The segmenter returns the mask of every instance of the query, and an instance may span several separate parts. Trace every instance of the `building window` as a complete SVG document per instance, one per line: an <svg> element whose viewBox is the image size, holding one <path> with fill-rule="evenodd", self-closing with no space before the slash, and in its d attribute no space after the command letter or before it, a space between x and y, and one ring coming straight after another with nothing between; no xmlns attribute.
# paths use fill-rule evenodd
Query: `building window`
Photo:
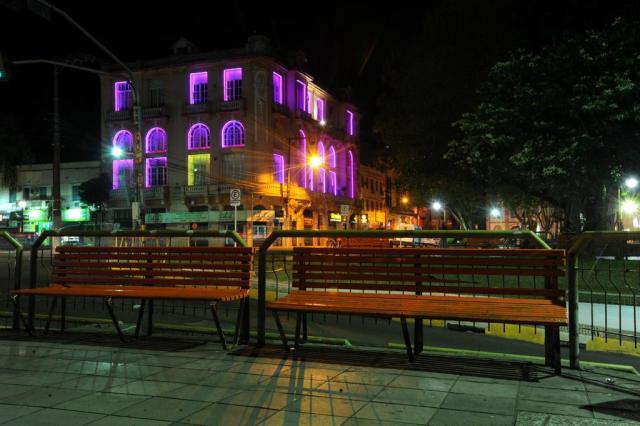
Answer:
<svg viewBox="0 0 640 426"><path fill-rule="evenodd" d="M337 177L336 170L337 164L336 153L334 147L330 145L328 158L329 176L329 187L328 191L330 194L337 195Z"/></svg>
<svg viewBox="0 0 640 426"><path fill-rule="evenodd" d="M72 189L72 193L71 200L75 202L78 201L80 201L80 186L78 185L73 185L71 189Z"/></svg>
<svg viewBox="0 0 640 426"><path fill-rule="evenodd" d="M115 135L113 139L113 146L121 149L123 153L132 154L134 146L132 133L126 130L119 130Z"/></svg>
<svg viewBox="0 0 640 426"><path fill-rule="evenodd" d="M146 151L148 153L161 153L167 151L167 139L166 132L162 128L156 127L148 131L145 139Z"/></svg>
<svg viewBox="0 0 640 426"><path fill-rule="evenodd" d="M223 73L224 93L224 101L230 101L237 100L242 98L242 68L234 68L232 69L225 69Z"/></svg>
<svg viewBox="0 0 640 426"><path fill-rule="evenodd" d="M210 133L209 129L206 125L201 123L194 124L189 130L187 135L188 143L188 150L204 149L208 149L210 146Z"/></svg>
<svg viewBox="0 0 640 426"><path fill-rule="evenodd" d="M189 100L190 104L200 104L208 102L208 72L198 72L189 74Z"/></svg>
<svg viewBox="0 0 640 426"><path fill-rule="evenodd" d="M208 180L208 173L210 162L210 154L196 154L188 156L188 185L192 186L195 185L203 185L207 184Z"/></svg>
<svg viewBox="0 0 640 426"><path fill-rule="evenodd" d="M29 187L23 187L22 190L22 200L30 200L31 196L31 188Z"/></svg>
<svg viewBox="0 0 640 426"><path fill-rule="evenodd" d="M15 203L17 200L17 191L12 189L11 189L9 193L9 203Z"/></svg>
<svg viewBox="0 0 640 426"><path fill-rule="evenodd" d="M280 154L273 154L273 170L274 182L282 184L286 183L285 182L285 165L284 156Z"/></svg>
<svg viewBox="0 0 640 426"><path fill-rule="evenodd" d="M317 98L316 100L315 119L321 123L322 124L326 123L325 122L325 102L322 98Z"/></svg>
<svg viewBox="0 0 640 426"><path fill-rule="evenodd" d="M112 189L117 190L123 188L127 188L133 185L133 159L125 159L123 160L114 160L112 165L113 169L112 174Z"/></svg>
<svg viewBox="0 0 640 426"><path fill-rule="evenodd" d="M306 111L307 91L307 84L300 80L296 80L296 106L297 110L302 111Z"/></svg>
<svg viewBox="0 0 640 426"><path fill-rule="evenodd" d="M244 157L243 153L231 153L223 155L223 176L226 181L233 180L243 180L244 169L243 165L244 161Z"/></svg>
<svg viewBox="0 0 640 426"><path fill-rule="evenodd" d="M283 104L283 97L284 99L283 90L283 77L279 74L273 71L273 102L279 104Z"/></svg>
<svg viewBox="0 0 640 426"><path fill-rule="evenodd" d="M223 126L221 134L222 146L223 148L232 147L237 147L244 146L244 129L241 123L237 121L233 120L228 122Z"/></svg>
<svg viewBox="0 0 640 426"><path fill-rule="evenodd" d="M148 100L150 107L159 107L164 105L164 98L162 81L158 80L152 80L149 85Z"/></svg>
<svg viewBox="0 0 640 426"><path fill-rule="evenodd" d="M355 198L355 193L354 178L355 174L353 153L350 149L347 154L347 168L348 168L347 172L348 182L348 196L351 198Z"/></svg>
<svg viewBox="0 0 640 426"><path fill-rule="evenodd" d="M298 164L298 180L299 186L306 188L307 186L307 182L306 178L307 174L306 171L307 167L306 152L306 136L303 130L299 130L299 135Z"/></svg>
<svg viewBox="0 0 640 426"><path fill-rule="evenodd" d="M352 111L348 110L346 110L346 124L345 122L346 130L348 135L353 136L355 135L355 130L354 115Z"/></svg>
<svg viewBox="0 0 640 426"><path fill-rule="evenodd" d="M320 141L318 144L318 156L320 160L320 165L318 169L317 187L318 191L323 192L321 193L326 193L326 171L324 167L325 163L325 153L324 144Z"/></svg>
<svg viewBox="0 0 640 426"><path fill-rule="evenodd" d="M146 187L150 187L163 186L167 185L167 161L166 157L159 157L155 158L146 158Z"/></svg>
<svg viewBox="0 0 640 426"><path fill-rule="evenodd" d="M133 93L132 88L128 81L120 81L114 83L114 110L117 111L128 110L132 108L133 102Z"/></svg>

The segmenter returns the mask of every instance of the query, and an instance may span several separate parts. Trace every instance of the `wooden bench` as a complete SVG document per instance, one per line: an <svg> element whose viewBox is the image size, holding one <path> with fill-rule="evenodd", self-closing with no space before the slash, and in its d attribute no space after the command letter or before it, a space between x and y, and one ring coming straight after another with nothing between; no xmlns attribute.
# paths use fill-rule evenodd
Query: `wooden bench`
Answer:
<svg viewBox="0 0 640 426"><path fill-rule="evenodd" d="M45 329L47 333L58 297L99 297L103 299L120 339L126 341L113 311L112 298L141 299L135 333L137 339L147 299L170 299L188 301L210 301L210 308L222 345L226 350L226 342L216 308L218 302L240 301L233 344L237 343L240 324L248 298L251 280L252 248L168 247L80 247L58 246L53 261L53 268L48 287L24 289L13 292L12 299L28 332L34 334L19 308L18 297L22 295L53 297ZM64 325L64 307L61 319Z"/></svg>
<svg viewBox="0 0 640 426"><path fill-rule="evenodd" d="M559 326L568 325L564 291L558 289L558 277L563 275L564 254L562 250L435 249L361 248L294 248L292 290L289 295L268 303L266 308L272 311L284 346L289 348L278 314L279 311L296 312L295 348L300 344L301 322L306 336L306 313L352 314L371 317L400 318L407 355L411 361L423 350L422 331L422 320L427 319L495 323L513 323L545 326L545 345L546 363L560 372L560 351ZM415 318L415 344L412 349L406 318Z"/></svg>

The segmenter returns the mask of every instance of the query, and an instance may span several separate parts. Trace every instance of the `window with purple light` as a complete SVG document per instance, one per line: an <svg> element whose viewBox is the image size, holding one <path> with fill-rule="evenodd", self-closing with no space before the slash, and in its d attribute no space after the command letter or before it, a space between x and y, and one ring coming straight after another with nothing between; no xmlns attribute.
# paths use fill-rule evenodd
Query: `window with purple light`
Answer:
<svg viewBox="0 0 640 426"><path fill-rule="evenodd" d="M337 195L337 176L335 171L329 171L329 190L328 192L333 195Z"/></svg>
<svg viewBox="0 0 640 426"><path fill-rule="evenodd" d="M274 181L281 184L285 184L285 165L284 156L280 154L273 154L273 167Z"/></svg>
<svg viewBox="0 0 640 426"><path fill-rule="evenodd" d="M353 136L355 135L355 128L354 115L352 111L348 110L346 110L346 121L345 126L346 124L346 130L348 134L348 135Z"/></svg>
<svg viewBox="0 0 640 426"><path fill-rule="evenodd" d="M197 72L195 73L189 73L189 104L200 104L208 102L208 72Z"/></svg>
<svg viewBox="0 0 640 426"><path fill-rule="evenodd" d="M208 149L210 146L210 133L209 129L205 124L201 123L196 123L189 129L187 137L188 141L188 150L204 149Z"/></svg>
<svg viewBox="0 0 640 426"><path fill-rule="evenodd" d="M320 166L318 169L318 182L317 187L320 192L326 193L326 172L324 167L325 163L325 151L324 144L320 141L318 144L318 148L317 150L320 161Z"/></svg>
<svg viewBox="0 0 640 426"><path fill-rule="evenodd" d="M128 154L133 154L134 142L133 134L126 130L120 130L114 135L113 142L113 146L121 149L123 153Z"/></svg>
<svg viewBox="0 0 640 426"><path fill-rule="evenodd" d="M120 81L114 83L114 110L117 111L128 110L132 108L133 102L133 93L132 88L128 81Z"/></svg>
<svg viewBox="0 0 640 426"><path fill-rule="evenodd" d="M283 104L283 86L284 88L283 82L283 78L278 72L273 72L273 102L279 104Z"/></svg>
<svg viewBox="0 0 640 426"><path fill-rule="evenodd" d="M348 153L348 173L347 175L349 179L349 184L348 189L350 198L355 198L355 189L354 178L355 174L354 165L354 161L353 154L351 150L349 150Z"/></svg>
<svg viewBox="0 0 640 426"><path fill-rule="evenodd" d="M303 130L299 130L299 135L298 164L298 185L306 189L307 185L307 174L306 143L306 136Z"/></svg>
<svg viewBox="0 0 640 426"><path fill-rule="evenodd" d="M223 72L223 83L224 91L223 95L224 101L230 101L237 100L242 98L242 68L233 68L231 69L225 69Z"/></svg>
<svg viewBox="0 0 640 426"><path fill-rule="evenodd" d="M228 122L223 126L221 134L222 148L234 147L239 147L244 146L244 128L242 124L238 121L233 120Z"/></svg>
<svg viewBox="0 0 640 426"><path fill-rule="evenodd" d="M167 186L167 157L158 157L154 158L146 158L146 178L145 187Z"/></svg>
<svg viewBox="0 0 640 426"><path fill-rule="evenodd" d="M307 87L306 83L300 80L296 80L296 109L300 111L306 111L307 93Z"/></svg>
<svg viewBox="0 0 640 426"><path fill-rule="evenodd" d="M147 132L145 140L146 150L147 153L162 153L167 151L167 137L166 133L161 127L156 127L151 129Z"/></svg>
<svg viewBox="0 0 640 426"><path fill-rule="evenodd" d="M133 159L126 159L124 160L113 160L112 169L112 186L113 190L123 189L133 186Z"/></svg>
<svg viewBox="0 0 640 426"><path fill-rule="evenodd" d="M306 109L306 110L310 115L313 111L313 94L307 90Z"/></svg>
<svg viewBox="0 0 640 426"><path fill-rule="evenodd" d="M316 103L316 120L321 122L322 123L326 122L325 121L325 101L321 98L317 98Z"/></svg>

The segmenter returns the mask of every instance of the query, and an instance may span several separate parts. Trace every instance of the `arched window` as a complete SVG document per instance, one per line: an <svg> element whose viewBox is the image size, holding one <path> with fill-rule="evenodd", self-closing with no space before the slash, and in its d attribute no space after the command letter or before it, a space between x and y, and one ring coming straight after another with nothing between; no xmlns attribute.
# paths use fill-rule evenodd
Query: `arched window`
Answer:
<svg viewBox="0 0 640 426"><path fill-rule="evenodd" d="M328 192L333 195L337 195L337 179L336 166L337 168L336 153L334 147L330 146L329 150L328 161L328 166L329 170L328 175L329 180L328 185Z"/></svg>
<svg viewBox="0 0 640 426"><path fill-rule="evenodd" d="M299 129L299 138L298 161L298 180L299 186L306 188L307 186L307 178L306 167L307 163L306 156L306 136L303 130Z"/></svg>
<svg viewBox="0 0 640 426"><path fill-rule="evenodd" d="M201 123L194 124L189 130L187 135L188 141L188 150L199 149L208 149L210 146L210 133L209 129L205 124Z"/></svg>
<svg viewBox="0 0 640 426"><path fill-rule="evenodd" d="M324 144L320 141L319 141L317 150L320 161L320 165L318 168L317 187L318 191L323 192L321 193L326 193L326 171L324 167L325 165L325 151Z"/></svg>
<svg viewBox="0 0 640 426"><path fill-rule="evenodd" d="M351 198L355 198L355 189L354 178L355 174L353 153L349 149L347 157L347 165L348 171L347 169L348 185L348 196Z"/></svg>
<svg viewBox="0 0 640 426"><path fill-rule="evenodd" d="M228 122L223 126L221 134L222 146L224 148L229 147L233 147L244 146L244 129L241 123L238 121L233 120Z"/></svg>
<svg viewBox="0 0 640 426"><path fill-rule="evenodd" d="M121 149L123 153L129 154L133 153L134 144L133 139L134 139L132 133L126 130L119 130L115 135L113 139L113 146Z"/></svg>
<svg viewBox="0 0 640 426"><path fill-rule="evenodd" d="M161 153L167 151L167 136L165 131L162 128L156 127L151 129L147 132L145 140L146 142L146 153Z"/></svg>

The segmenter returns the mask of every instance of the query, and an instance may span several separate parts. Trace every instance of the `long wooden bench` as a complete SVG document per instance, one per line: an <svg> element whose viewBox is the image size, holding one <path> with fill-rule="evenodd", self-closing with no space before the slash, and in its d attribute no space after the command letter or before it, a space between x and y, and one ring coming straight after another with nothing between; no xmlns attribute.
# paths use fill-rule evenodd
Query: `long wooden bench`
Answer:
<svg viewBox="0 0 640 426"><path fill-rule="evenodd" d="M411 361L423 350L422 323L423 319L466 321L472 322L528 324L545 326L545 345L546 363L560 372L560 350L559 327L568 324L564 290L558 290L558 277L564 274L564 252L560 250L437 249L359 248L294 248L292 291L289 295L268 303L266 308L272 311L285 349L290 350L278 315L280 311L296 312L295 348L300 344L300 324L306 337L306 313L351 314L372 317L399 318L408 356ZM407 325L407 318L415 319L415 344L413 348Z"/></svg>
<svg viewBox="0 0 640 426"><path fill-rule="evenodd" d="M168 247L80 247L58 246L53 261L53 268L48 287L24 289L13 292L12 299L28 332L34 334L19 308L18 297L24 295L53 297L45 329L47 333L58 297L75 297L98 297L103 299L120 339L126 341L114 313L112 299L124 298L141 300L134 337L138 337L143 314L147 300L168 299L187 301L210 301L210 308L222 346L226 349L226 342L216 308L218 302L240 301L235 333L233 342L237 342L240 324L248 298L251 282L252 248Z"/></svg>

